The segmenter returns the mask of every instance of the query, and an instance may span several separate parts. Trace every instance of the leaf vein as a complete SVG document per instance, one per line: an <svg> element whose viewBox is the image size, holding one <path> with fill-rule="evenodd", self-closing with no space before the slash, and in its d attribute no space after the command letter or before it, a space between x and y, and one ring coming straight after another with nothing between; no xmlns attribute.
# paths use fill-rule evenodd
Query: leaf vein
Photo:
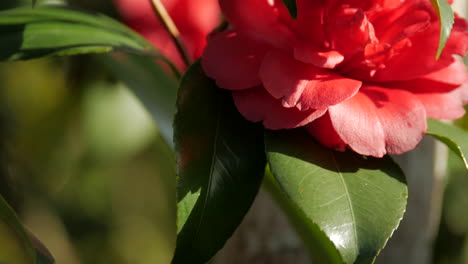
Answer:
<svg viewBox="0 0 468 264"><path fill-rule="evenodd" d="M203 203L199 221L196 229L193 241L195 242L197 240L202 223L205 214L206 208L206 206L210 197L211 191L210 193L212 183L213 181L213 175L217 158L216 157L218 147L219 131L221 119L221 114L219 110L220 105L219 98L217 98L217 104L218 108L216 120L216 125L214 139L213 143L212 156L210 167L210 171L208 183L207 188L207 193L206 195Z"/></svg>
<svg viewBox="0 0 468 264"><path fill-rule="evenodd" d="M357 233L356 220L354 210L352 206L352 203L349 190L348 191L348 187L344 179L344 175L342 173L340 169L337 161L334 154L332 153L331 152L332 159L338 174L339 174L341 182L342 182L344 188L347 195L347 199L350 210L351 216L353 223L352 222L353 227L354 239L353 239L356 245L356 247L359 247Z"/></svg>

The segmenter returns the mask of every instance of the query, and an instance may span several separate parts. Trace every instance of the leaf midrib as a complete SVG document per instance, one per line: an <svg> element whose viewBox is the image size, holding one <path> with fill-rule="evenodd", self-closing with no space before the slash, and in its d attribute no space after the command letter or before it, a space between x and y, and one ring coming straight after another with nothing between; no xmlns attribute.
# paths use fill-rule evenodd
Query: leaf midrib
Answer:
<svg viewBox="0 0 468 264"><path fill-rule="evenodd" d="M353 230L354 236L354 242L356 246L356 248L359 248L356 223L356 219L354 211L353 204L351 199L351 195L348 189L348 187L343 175L340 169L334 153L330 151L333 161L334 165L337 171L337 173L342 183L346 193L349 208L351 213Z"/></svg>
<svg viewBox="0 0 468 264"><path fill-rule="evenodd" d="M207 186L207 194L205 197L200 215L200 219L197 226L194 237L193 242L197 241L198 236L200 232L206 209L206 206L208 202L209 198L211 194L211 188L213 180L213 176L216 162L216 158L218 150L218 144L219 132L221 120L221 114L219 108L221 107L219 98L218 95L216 99L217 103L217 107L216 124L214 139L213 144L211 161L210 168L209 178Z"/></svg>

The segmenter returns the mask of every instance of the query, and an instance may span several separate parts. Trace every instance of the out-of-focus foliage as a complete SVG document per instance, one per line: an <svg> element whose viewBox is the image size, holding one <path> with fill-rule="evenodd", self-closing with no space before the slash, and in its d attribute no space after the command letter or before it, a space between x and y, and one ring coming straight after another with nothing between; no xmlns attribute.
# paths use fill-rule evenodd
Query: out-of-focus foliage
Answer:
<svg viewBox="0 0 468 264"><path fill-rule="evenodd" d="M127 27L106 16L67 8L51 7L42 5L34 8L29 7L6 10L0 12L0 60L5 61L10 61L30 59L56 55L67 56L94 53L105 53L118 50L134 53L157 54L153 46L142 37Z"/></svg>
<svg viewBox="0 0 468 264"><path fill-rule="evenodd" d="M91 56L80 56L71 58L45 59L23 62L0 64L0 137L1 153L0 192L20 215L25 225L35 233L54 255L57 263L77 264L82 263L169 263L173 253L175 242L175 161L171 151L146 111L132 93L121 83L104 70L103 66ZM71 5L113 14L112 5L107 1L85 1L73 0ZM22 5L31 5L30 1L1 0L0 10Z"/></svg>
<svg viewBox="0 0 468 264"><path fill-rule="evenodd" d="M132 93L122 84L117 82L105 72L101 71L103 67L90 57L77 57L70 60L40 60L0 65L1 114L6 115L2 124L9 133L2 138L7 146L9 173L1 178L12 190L4 195L22 216L25 223L44 243L54 254L58 263L169 263L175 242L175 196L175 162L170 149L162 139L149 115Z"/></svg>
<svg viewBox="0 0 468 264"><path fill-rule="evenodd" d="M433 263L437 264L468 264L468 173L462 163L453 153L450 153L448 171L448 177L446 181L441 222L439 233L434 245ZM458 6L458 10L464 18L468 13L468 6L466 1L458 0L454 3ZM455 125L468 132L468 114L462 118L454 121ZM464 61L468 66L468 57L464 57ZM464 108L468 111L468 106Z"/></svg>
<svg viewBox="0 0 468 264"><path fill-rule="evenodd" d="M444 194L443 209L439 234L434 247L434 264L468 264L468 177L468 173L462 162L452 152L449 158L448 177ZM468 115L463 118L456 121L454 123L468 132Z"/></svg>
<svg viewBox="0 0 468 264"><path fill-rule="evenodd" d="M426 134L432 136L437 139L442 143L443 143L458 156L464 163L468 170L468 162L467 158L468 154L468 141L466 141L467 133L462 129L458 127L451 124L447 124L439 120L427 119L427 129Z"/></svg>
<svg viewBox="0 0 468 264"><path fill-rule="evenodd" d="M14 208L28 228L35 233L53 254L57 263L77 264L138 263L169 263L175 247L175 163L173 155L167 144L161 137L156 126L142 105L129 90L106 71L104 66L92 56L80 56L69 58L56 58L0 64L0 178L0 192ZM73 6L103 12L111 16L115 14L109 1L96 1L74 0L69 2ZM0 9L31 5L31 1L1 0Z"/></svg>

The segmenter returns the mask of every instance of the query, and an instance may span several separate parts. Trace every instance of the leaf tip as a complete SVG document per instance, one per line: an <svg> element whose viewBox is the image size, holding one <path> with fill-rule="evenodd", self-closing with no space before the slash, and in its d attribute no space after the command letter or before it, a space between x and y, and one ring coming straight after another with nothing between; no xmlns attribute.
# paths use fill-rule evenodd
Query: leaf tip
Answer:
<svg viewBox="0 0 468 264"><path fill-rule="evenodd" d="M298 13L297 7L296 0L283 0L284 5L286 6L288 10L290 15L293 19L297 19Z"/></svg>

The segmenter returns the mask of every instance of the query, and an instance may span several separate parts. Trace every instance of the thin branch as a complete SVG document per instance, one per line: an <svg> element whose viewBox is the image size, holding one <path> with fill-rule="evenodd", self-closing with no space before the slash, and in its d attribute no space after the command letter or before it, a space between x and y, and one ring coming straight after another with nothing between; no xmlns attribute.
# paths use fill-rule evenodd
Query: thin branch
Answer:
<svg viewBox="0 0 468 264"><path fill-rule="evenodd" d="M166 9L160 0L151 0L153 10L165 28L170 35L183 61L187 67L191 64L191 60L185 45L180 35L180 33L172 19L168 13Z"/></svg>

